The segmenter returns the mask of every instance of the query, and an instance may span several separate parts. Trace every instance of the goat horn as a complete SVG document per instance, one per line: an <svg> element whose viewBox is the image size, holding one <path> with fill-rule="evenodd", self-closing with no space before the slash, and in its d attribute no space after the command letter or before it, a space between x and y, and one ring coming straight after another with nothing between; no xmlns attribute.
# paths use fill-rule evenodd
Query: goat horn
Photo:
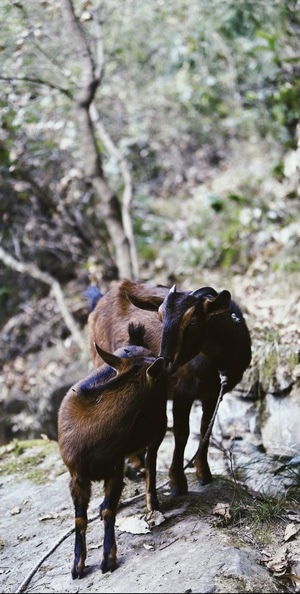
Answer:
<svg viewBox="0 0 300 594"><path fill-rule="evenodd" d="M169 292L172 293L176 293L176 284L174 284L171 288Z"/></svg>
<svg viewBox="0 0 300 594"><path fill-rule="evenodd" d="M99 347L95 341L93 344L95 349L98 354L105 362L106 363L118 372L122 364L122 358L112 353L106 351Z"/></svg>

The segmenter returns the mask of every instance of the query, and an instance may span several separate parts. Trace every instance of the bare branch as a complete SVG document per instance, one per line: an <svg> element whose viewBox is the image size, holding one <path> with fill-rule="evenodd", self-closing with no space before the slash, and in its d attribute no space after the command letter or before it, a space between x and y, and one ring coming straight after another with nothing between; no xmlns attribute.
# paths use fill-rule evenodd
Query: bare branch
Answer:
<svg viewBox="0 0 300 594"><path fill-rule="evenodd" d="M124 184L121 207L124 230L129 243L133 272L135 278L138 278L139 272L138 261L134 237L130 214L130 206L132 198L132 177L126 161L118 147L115 144L105 128L101 120L98 112L94 104L91 107L91 114L97 130L98 135L108 153L109 153L115 158L119 165Z"/></svg>
<svg viewBox="0 0 300 594"><path fill-rule="evenodd" d="M97 75L94 60L81 25L74 11L72 0L61 0L62 13L67 26L72 34L72 37L77 53L80 57L80 61L82 65L82 83L77 100L78 103L81 107L88 108L93 100L100 81Z"/></svg>
<svg viewBox="0 0 300 594"><path fill-rule="evenodd" d="M101 12L101 1L98 5L92 12L93 18L95 25L96 32L95 41L97 61L96 66L96 76L100 84L104 70L104 50L102 30Z"/></svg>
<svg viewBox="0 0 300 594"><path fill-rule="evenodd" d="M64 94L69 98L72 99L72 94L70 90L59 86L54 84L50 82L37 77L30 77L26 76L22 77L7 77L0 75L0 80L8 82L14 84L16 84L20 82L29 82L33 84L47 86L47 87L58 91Z"/></svg>
<svg viewBox="0 0 300 594"><path fill-rule="evenodd" d="M27 274L32 277L50 286L64 321L74 341L78 346L83 354L86 355L86 347L84 338L78 326L67 305L59 282L49 274L40 270L34 263L25 263L17 260L9 254L0 246L0 260L2 260L6 266L23 274Z"/></svg>
<svg viewBox="0 0 300 594"><path fill-rule="evenodd" d="M138 260L130 214L130 206L132 198L132 181L131 174L126 161L121 152L115 144L102 123L99 113L94 103L91 106L91 116L96 128L98 134L106 150L115 158L119 165L124 184L124 187L121 204L121 215L125 234L128 240L133 274L134 278L138 278ZM96 52L98 59L97 67L99 83L103 74L104 62L104 56L101 13L101 1L92 13L96 29Z"/></svg>
<svg viewBox="0 0 300 594"><path fill-rule="evenodd" d="M23 168L15 167L12 172L15 178L20 179L30 185L35 194L46 209L50 211L50 212L57 211L57 205L49 189L50 188L46 189L40 185L37 182L29 171Z"/></svg>
<svg viewBox="0 0 300 594"><path fill-rule="evenodd" d="M91 114L91 106L103 72L103 46L100 22L100 3L94 14L97 26L96 45L98 64L96 64L81 24L75 14L72 0L61 0L62 13L67 28L74 43L74 47L81 67L81 78L78 82L78 89L75 99L76 114L81 133L82 153L85 163L85 171L93 186L99 205L97 209L100 217L104 220L114 248L116 263L118 268L119 276L130 278L134 275L132 267L129 239L125 232L121 206L118 198L109 186L103 172L101 155L98 150L96 130Z"/></svg>

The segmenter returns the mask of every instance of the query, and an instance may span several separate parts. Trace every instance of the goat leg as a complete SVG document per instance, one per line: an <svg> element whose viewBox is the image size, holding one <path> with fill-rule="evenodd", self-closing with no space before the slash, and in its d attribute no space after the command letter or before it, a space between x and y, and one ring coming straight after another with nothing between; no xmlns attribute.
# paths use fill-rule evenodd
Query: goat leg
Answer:
<svg viewBox="0 0 300 594"><path fill-rule="evenodd" d="M186 399L186 395L178 393L179 394L174 395L173 408L174 439L175 444L172 461L169 471L169 483L171 494L174 496L184 495L188 493L188 486L186 477L184 471L184 453L189 435L189 418L193 400Z"/></svg>
<svg viewBox="0 0 300 594"><path fill-rule="evenodd" d="M217 392L211 392L203 398L202 407L203 411L202 416L200 430L200 440L199 444L201 449L198 452L195 458L194 463L196 471L196 475L199 483L203 486L213 481L213 479L207 459L209 443L209 435L204 444L203 440L212 418L217 400Z"/></svg>
<svg viewBox="0 0 300 594"><path fill-rule="evenodd" d="M117 565L117 548L115 536L115 520L117 507L120 499L124 484L123 479L124 460L121 464L119 463L114 467L115 474L114 476L104 481L104 486L105 496L103 501L100 506L100 516L104 523L103 557L100 567L103 573L115 570Z"/></svg>
<svg viewBox="0 0 300 594"><path fill-rule="evenodd" d="M148 446L146 453L145 460L145 468L146 490L146 505L148 511L159 510L159 501L157 496L156 483L157 453L160 445L164 437L166 431L167 421L167 417L165 420L165 425L162 429L161 436L155 442Z"/></svg>
<svg viewBox="0 0 300 594"><path fill-rule="evenodd" d="M91 494L91 481L82 481L76 476L72 476L70 482L70 490L72 499L74 504L75 514L75 535L74 558L73 566L71 573L73 579L79 578L80 580L83 576L85 567L86 551L86 540L87 518L87 510Z"/></svg>

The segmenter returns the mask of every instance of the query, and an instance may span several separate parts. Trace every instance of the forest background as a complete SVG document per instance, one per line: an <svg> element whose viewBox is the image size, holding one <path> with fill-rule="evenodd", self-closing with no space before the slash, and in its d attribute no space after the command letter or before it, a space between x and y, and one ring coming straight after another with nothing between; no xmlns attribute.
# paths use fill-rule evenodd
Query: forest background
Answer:
<svg viewBox="0 0 300 594"><path fill-rule="evenodd" d="M62 377L68 371L70 385L75 379L79 361L87 352L86 324L89 306L82 292L92 283L105 292L115 280L123 276L191 289L206 285L232 290L249 318L254 347L253 368L259 376L267 367L270 378L284 355L291 374L299 363L299 175L300 151L299 3L294 0L217 0L209 1L161 0L153 2L60 0L16 2L1 2L0 59L1 68L0 131L0 306L1 348L0 401L7 424L1 431L2 443L18 435L34 436L40 430L36 426L34 396L63 384ZM7 404L10 397L19 403L12 412Z"/></svg>

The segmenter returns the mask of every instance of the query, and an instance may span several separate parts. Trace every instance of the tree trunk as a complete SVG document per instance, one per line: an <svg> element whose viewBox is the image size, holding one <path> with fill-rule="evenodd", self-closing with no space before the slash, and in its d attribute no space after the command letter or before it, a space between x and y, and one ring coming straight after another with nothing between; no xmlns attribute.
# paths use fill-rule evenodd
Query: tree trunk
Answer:
<svg viewBox="0 0 300 594"><path fill-rule="evenodd" d="M132 265L130 238L125 234L122 213L122 208L118 198L109 186L103 172L101 156L97 149L96 136L96 130L91 115L91 109L97 89L100 85L103 68L103 51L98 51L98 63L95 63L94 58L86 39L84 31L75 14L72 0L61 0L63 18L81 66L81 78L78 82L78 88L75 98L75 113L78 123L82 148L82 154L85 165L85 172L93 187L98 203L96 215L105 222L115 253L115 262L118 269L119 277L135 278L137 272ZM96 42L102 47L102 39L98 37Z"/></svg>

